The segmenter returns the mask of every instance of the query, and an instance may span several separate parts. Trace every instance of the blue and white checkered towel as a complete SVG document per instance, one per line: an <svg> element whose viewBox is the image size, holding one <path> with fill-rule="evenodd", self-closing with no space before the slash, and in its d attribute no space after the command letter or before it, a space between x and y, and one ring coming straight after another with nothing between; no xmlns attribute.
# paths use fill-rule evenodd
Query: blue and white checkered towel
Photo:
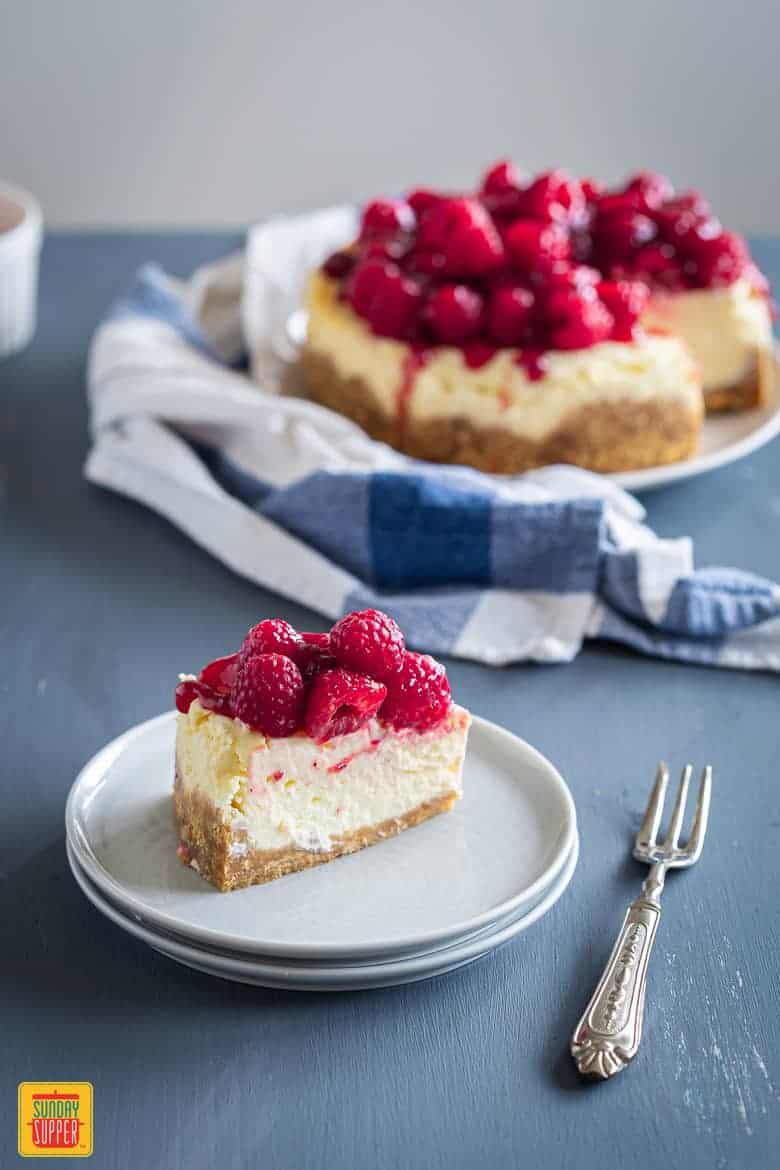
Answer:
<svg viewBox="0 0 780 1170"><path fill-rule="evenodd" d="M348 211L271 222L250 236L248 267L240 256L199 271L185 284L148 265L95 334L88 373L93 445L85 468L88 479L141 501L161 513L234 570L329 617L374 604L396 616L414 647L497 665L527 659L556 663L573 659L586 638L610 638L650 655L711 665L780 670L780 587L747 573L720 568L694 571L689 539L661 540L644 525L641 505L608 479L569 467L553 467L513 478L417 463L373 441L346 418L279 390L295 373L285 324L299 299L304 272L351 230ZM255 383L244 373L246 334L254 354Z"/></svg>

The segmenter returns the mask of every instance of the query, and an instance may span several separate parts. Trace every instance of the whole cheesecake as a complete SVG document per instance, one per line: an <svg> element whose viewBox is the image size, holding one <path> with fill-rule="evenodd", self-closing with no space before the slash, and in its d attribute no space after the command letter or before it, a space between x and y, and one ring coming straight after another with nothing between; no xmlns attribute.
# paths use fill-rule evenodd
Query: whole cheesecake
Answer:
<svg viewBox="0 0 780 1170"><path fill-rule="evenodd" d="M767 288L740 236L724 231L698 193L675 194L663 177L645 172L613 191L553 170L525 184L509 162L490 169L476 193L464 197L417 189L404 200L376 200L365 208L357 241L331 256L311 278L307 297L308 329L302 360L310 397L354 419L373 436L415 457L508 473L564 461L607 473L687 459L696 450L703 410L750 407L764 400L772 373L771 319Z"/></svg>

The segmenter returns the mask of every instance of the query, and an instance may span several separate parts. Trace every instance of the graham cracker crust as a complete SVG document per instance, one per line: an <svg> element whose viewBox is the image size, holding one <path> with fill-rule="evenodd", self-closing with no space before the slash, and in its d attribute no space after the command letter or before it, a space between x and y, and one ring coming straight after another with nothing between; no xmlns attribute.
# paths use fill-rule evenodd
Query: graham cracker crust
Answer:
<svg viewBox="0 0 780 1170"><path fill-rule="evenodd" d="M223 892L271 881L291 873L312 868L394 836L440 813L448 811L459 797L458 793L451 791L438 798L424 802L401 816L355 830L335 840L333 848L329 852L317 853L295 848L272 850L247 849L244 853L231 855L231 845L246 845L246 831L235 831L222 819L217 808L200 793L186 790L176 769L174 788L174 807L176 823L180 839L201 876Z"/></svg>
<svg viewBox="0 0 780 1170"><path fill-rule="evenodd" d="M705 406L708 413L736 412L760 407L769 401L775 364L774 354L772 349L757 349L755 358L749 365L742 378L729 386L712 389L704 391Z"/></svg>
<svg viewBox="0 0 780 1170"><path fill-rule="evenodd" d="M368 384L358 378L343 378L328 357L306 346L301 357L308 397L352 419L372 437L416 458L436 462L468 465L487 472L511 474L555 463L569 463L600 472L624 471L671 463L688 458L696 452L702 414L673 401L636 403L632 400L598 403L572 410L554 432L539 441L523 438L496 426L478 427L471 420L457 417L425 422L409 421L402 427L398 419L389 417L377 403Z"/></svg>

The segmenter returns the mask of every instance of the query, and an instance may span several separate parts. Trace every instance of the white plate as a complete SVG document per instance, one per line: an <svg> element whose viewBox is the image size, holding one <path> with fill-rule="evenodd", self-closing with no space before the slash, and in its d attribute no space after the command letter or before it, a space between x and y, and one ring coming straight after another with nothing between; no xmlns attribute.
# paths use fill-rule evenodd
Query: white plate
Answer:
<svg viewBox="0 0 780 1170"><path fill-rule="evenodd" d="M553 766L525 742L485 720L474 718L464 773L465 796L451 812L354 855L260 886L222 895L177 859L171 797L175 712L170 712L129 731L98 753L79 774L68 799L66 821L67 836L81 867L111 901L150 927L177 934L206 947L306 961L366 959L429 950L481 930L505 916L529 909L559 874L573 845L577 819L569 790Z"/></svg>
<svg viewBox="0 0 780 1170"><path fill-rule="evenodd" d="M87 898L102 914L121 928L165 956L207 974L239 982L280 989L317 991L357 990L392 986L427 979L456 969L480 958L509 941L541 918L561 896L570 882L578 860L579 842L576 832L574 842L562 870L544 895L529 912L515 916L499 928L489 930L477 939L461 941L427 954L387 962L340 967L326 964L294 964L229 956L186 944L148 928L122 912L103 896L79 865L69 845L68 859L75 879Z"/></svg>
<svg viewBox="0 0 780 1170"><path fill-rule="evenodd" d="M742 412L708 416L703 423L699 451L695 457L676 463L653 468L612 474L608 477L628 490L647 491L730 464L750 454L767 443L780 432L780 373L776 366L769 401L764 408Z"/></svg>

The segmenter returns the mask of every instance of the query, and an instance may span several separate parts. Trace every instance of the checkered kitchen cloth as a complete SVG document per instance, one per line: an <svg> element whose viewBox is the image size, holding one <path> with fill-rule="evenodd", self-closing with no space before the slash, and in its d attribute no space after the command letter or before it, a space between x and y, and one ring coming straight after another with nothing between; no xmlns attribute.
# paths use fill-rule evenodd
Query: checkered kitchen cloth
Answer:
<svg viewBox="0 0 780 1170"><path fill-rule="evenodd" d="M415 648L496 664L525 660L560 662L574 658L586 638L609 638L649 655L710 665L780 670L780 587L748 573L722 568L694 570L690 539L660 540L644 525L641 504L607 479L570 467L552 467L510 478L415 462L371 440L348 419L282 391L296 379L289 325L307 269L352 232L350 209L271 221L250 234L248 253L200 270L187 282L174 281L153 264L144 268L95 334L88 363L93 445L86 464L87 479L134 498L161 513L236 572L333 619L348 610L376 605L395 616ZM245 371L247 344L254 351L253 381Z"/></svg>

